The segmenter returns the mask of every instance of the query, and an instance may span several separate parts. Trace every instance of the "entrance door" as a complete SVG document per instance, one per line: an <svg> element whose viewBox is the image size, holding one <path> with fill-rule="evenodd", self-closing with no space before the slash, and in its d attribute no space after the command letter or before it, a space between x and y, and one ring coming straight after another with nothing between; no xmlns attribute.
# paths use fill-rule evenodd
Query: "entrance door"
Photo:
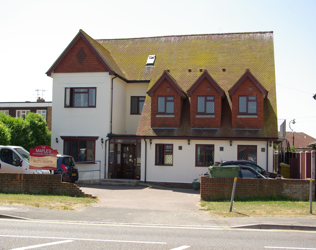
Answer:
<svg viewBox="0 0 316 250"><path fill-rule="evenodd" d="M122 145L122 162L121 160L122 166L122 178L132 179L136 178L134 176L135 165L136 163L135 146L136 145L131 144L129 145Z"/></svg>

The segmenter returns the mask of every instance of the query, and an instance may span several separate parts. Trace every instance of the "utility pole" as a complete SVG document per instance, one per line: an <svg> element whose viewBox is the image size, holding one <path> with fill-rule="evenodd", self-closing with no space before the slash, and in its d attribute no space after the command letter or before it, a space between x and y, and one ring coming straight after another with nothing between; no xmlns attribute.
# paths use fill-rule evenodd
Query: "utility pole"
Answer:
<svg viewBox="0 0 316 250"><path fill-rule="evenodd" d="M294 145L294 133L295 133L291 127L291 122L293 124L297 123L295 121L295 119L294 119L289 122L289 126L293 133L293 147Z"/></svg>

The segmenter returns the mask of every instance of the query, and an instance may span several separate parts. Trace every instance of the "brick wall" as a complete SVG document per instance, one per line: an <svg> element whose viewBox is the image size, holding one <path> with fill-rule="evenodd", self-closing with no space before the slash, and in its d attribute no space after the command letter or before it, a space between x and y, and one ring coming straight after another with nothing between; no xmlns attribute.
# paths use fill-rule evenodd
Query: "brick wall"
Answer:
<svg viewBox="0 0 316 250"><path fill-rule="evenodd" d="M76 44L72 47L65 57L59 64L54 71L56 73L64 73L85 72L107 72L106 68L103 65L94 53L81 37ZM81 56L82 61L78 60L77 55L80 50L86 54L86 56Z"/></svg>
<svg viewBox="0 0 316 250"><path fill-rule="evenodd" d="M78 196L83 197L90 196L83 193L80 189L76 184L63 182L61 180L61 175L53 175L31 174L24 174L0 173L0 193L13 193L36 194L42 194L61 195Z"/></svg>
<svg viewBox="0 0 316 250"><path fill-rule="evenodd" d="M207 79L204 79L194 91L191 97L191 101L190 126L193 128L220 128L221 126L222 101L221 97L213 86ZM197 96L204 96L206 95L215 96L215 108L214 113L215 111L215 118L196 117L197 113ZM210 87L210 91L207 91L207 87Z"/></svg>
<svg viewBox="0 0 316 250"><path fill-rule="evenodd" d="M259 89L255 86L249 78L246 78L246 79L239 87L235 92L232 97L232 127L235 128L250 128L261 129L263 128L263 124L264 110L263 111L264 103L264 99L262 94ZM251 95L256 95L257 97L257 117L259 118L238 118L239 106L239 96L248 96ZM249 91L249 87L252 87L252 91Z"/></svg>
<svg viewBox="0 0 316 250"><path fill-rule="evenodd" d="M183 103L183 100L178 94L171 84L166 80L164 80L158 87L155 91L151 99L151 110L152 108L151 116L151 127L167 127L176 128L180 126L180 122ZM155 117L157 116L158 108L158 96L174 96L174 117ZM167 91L168 86L170 89L170 91Z"/></svg>
<svg viewBox="0 0 316 250"><path fill-rule="evenodd" d="M49 130L52 131L52 107L48 107L47 110L47 125Z"/></svg>
<svg viewBox="0 0 316 250"><path fill-rule="evenodd" d="M310 180L282 179L254 179L238 178L237 180L235 196L237 198L267 198L272 196L277 198L286 197L293 200L309 200L310 184ZM234 179L232 178L215 178L201 177L201 200L229 200L231 197ZM315 198L315 180L313 183L313 201Z"/></svg>

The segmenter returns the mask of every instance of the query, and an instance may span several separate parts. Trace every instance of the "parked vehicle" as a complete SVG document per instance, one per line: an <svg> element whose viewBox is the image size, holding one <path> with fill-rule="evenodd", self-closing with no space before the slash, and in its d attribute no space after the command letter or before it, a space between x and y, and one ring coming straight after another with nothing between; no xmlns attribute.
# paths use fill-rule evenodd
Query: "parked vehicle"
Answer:
<svg viewBox="0 0 316 250"><path fill-rule="evenodd" d="M284 177L280 174L276 174L278 173L271 172L264 170L264 169L253 162L245 160L237 160L235 161L225 161L220 163L219 166L237 165L242 165L247 166L252 168L259 173L264 176L270 178L274 178L279 177L283 178Z"/></svg>
<svg viewBox="0 0 316 250"><path fill-rule="evenodd" d="M264 179L268 178L264 176L252 168L248 166L240 165L229 165L225 166L210 166L209 168L209 172L208 172L203 175L208 177L223 178L232 178L236 177L241 178L260 178Z"/></svg>
<svg viewBox="0 0 316 250"><path fill-rule="evenodd" d="M4 146L0 145L0 173L9 173L30 174L50 174L50 171L46 170L41 170L29 169L29 159L30 155L29 152L22 147L18 146Z"/></svg>
<svg viewBox="0 0 316 250"><path fill-rule="evenodd" d="M57 170L54 171L54 174L61 174L62 176L62 181L65 182L71 182L73 183L78 180L79 176L78 173L78 169L72 156L66 155L57 155Z"/></svg>

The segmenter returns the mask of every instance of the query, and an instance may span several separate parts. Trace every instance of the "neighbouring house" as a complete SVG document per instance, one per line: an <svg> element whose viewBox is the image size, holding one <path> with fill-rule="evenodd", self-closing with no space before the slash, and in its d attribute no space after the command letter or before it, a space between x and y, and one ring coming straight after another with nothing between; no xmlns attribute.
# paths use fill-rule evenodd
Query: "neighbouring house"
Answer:
<svg viewBox="0 0 316 250"><path fill-rule="evenodd" d="M223 34L189 35L120 39L93 39L81 29L70 43L45 74L53 78L52 147L62 153L72 155L79 168L81 180L102 178L125 178L151 182L190 183L216 161L244 159L251 160L271 172L273 168L273 143L278 137L273 32L263 32ZM101 173L96 172L100 165Z"/></svg>
<svg viewBox="0 0 316 250"><path fill-rule="evenodd" d="M24 117L31 112L40 114L46 121L48 127L51 132L52 128L52 102L47 102L46 103L44 99L39 98L36 102L0 102L0 112L11 116L12 117Z"/></svg>
<svg viewBox="0 0 316 250"><path fill-rule="evenodd" d="M310 151L314 149L308 145L316 142L316 139L310 136L303 132L286 132L286 134L285 139L288 140L290 145L293 145L293 134L294 136L294 144L295 150L296 152L305 151Z"/></svg>

